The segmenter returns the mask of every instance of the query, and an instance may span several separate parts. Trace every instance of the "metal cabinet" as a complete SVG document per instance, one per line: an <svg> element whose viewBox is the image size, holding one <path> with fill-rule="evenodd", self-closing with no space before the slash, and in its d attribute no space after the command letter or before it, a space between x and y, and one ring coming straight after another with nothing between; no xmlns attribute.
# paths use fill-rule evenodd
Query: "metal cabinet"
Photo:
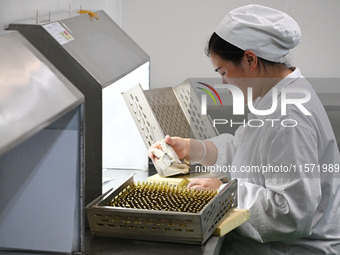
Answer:
<svg viewBox="0 0 340 255"><path fill-rule="evenodd" d="M83 136L83 122L84 116L83 109L84 96L40 53L22 36L16 31L0 33L0 168L0 249L12 249L70 253L82 251L84 235L84 207L83 203L84 169Z"/></svg>
<svg viewBox="0 0 340 255"><path fill-rule="evenodd" d="M86 204L102 194L102 169L148 169L148 163L147 150L140 136L121 94L125 91L139 83L145 89L149 89L149 56L102 10L95 12L98 19L91 18L86 14L52 14L50 18L56 17L56 21L49 21L45 22L28 20L9 25L9 30L18 30L76 86L85 96L85 168L86 176L85 198Z"/></svg>

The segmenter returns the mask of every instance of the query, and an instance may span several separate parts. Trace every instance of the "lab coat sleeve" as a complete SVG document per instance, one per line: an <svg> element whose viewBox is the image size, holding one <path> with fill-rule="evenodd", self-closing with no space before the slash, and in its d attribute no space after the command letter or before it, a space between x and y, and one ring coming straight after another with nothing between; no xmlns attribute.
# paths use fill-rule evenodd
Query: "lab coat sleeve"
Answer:
<svg viewBox="0 0 340 255"><path fill-rule="evenodd" d="M283 171L274 174L268 173L264 173L265 185L261 186L248 182L241 182L239 185L239 208L249 208L250 212L250 220L237 229L242 235L260 242L266 242L293 239L305 237L311 235L313 224L313 216L316 210L321 197L321 189L319 175L315 168L311 173L311 164L318 164L318 141L315 133L311 130L303 127L299 126L292 128L271 129L262 140L258 152L258 157L263 165L280 166L287 166L291 172L284 173ZM300 166L303 171L300 173ZM308 169L304 167L308 165Z"/></svg>
<svg viewBox="0 0 340 255"><path fill-rule="evenodd" d="M217 159L214 166L215 169L219 169L219 166L226 166L231 165L233 157L234 157L236 149L235 138L232 134L225 133L218 136L208 139L209 140L214 143L217 149L218 147L218 152ZM225 175L230 179L230 173L227 171L222 172L224 173L219 173Z"/></svg>

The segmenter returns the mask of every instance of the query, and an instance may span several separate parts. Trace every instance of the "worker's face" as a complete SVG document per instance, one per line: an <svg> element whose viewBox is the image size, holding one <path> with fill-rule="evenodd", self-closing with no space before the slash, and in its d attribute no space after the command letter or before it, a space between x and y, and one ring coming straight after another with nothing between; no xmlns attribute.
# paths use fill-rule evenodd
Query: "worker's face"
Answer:
<svg viewBox="0 0 340 255"><path fill-rule="evenodd" d="M247 72L248 68L244 65L244 61L243 58L241 62L239 65L235 65L232 61L228 61L223 59L219 56L211 52L210 57L214 69L217 72L221 75L223 84L231 84L236 86L240 88L245 96L247 95L247 87L251 86L249 74L249 72Z"/></svg>
<svg viewBox="0 0 340 255"><path fill-rule="evenodd" d="M216 72L218 72L221 76L224 84L228 84L230 79L235 78L243 77L243 71L241 65L235 65L232 61L228 61L223 59L219 56L213 53L211 53L210 58L213 66Z"/></svg>

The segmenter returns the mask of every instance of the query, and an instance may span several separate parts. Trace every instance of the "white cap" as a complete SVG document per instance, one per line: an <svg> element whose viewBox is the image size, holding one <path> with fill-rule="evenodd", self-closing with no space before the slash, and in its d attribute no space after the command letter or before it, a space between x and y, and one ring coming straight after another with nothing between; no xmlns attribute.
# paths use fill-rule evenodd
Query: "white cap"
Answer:
<svg viewBox="0 0 340 255"><path fill-rule="evenodd" d="M290 52L288 51L298 45L301 39L301 31L299 26L294 19L285 13L265 6L257 5L247 5L235 9L229 12L215 30L216 34L226 41L243 50L252 50L258 57L275 62L284 62L284 56Z"/></svg>

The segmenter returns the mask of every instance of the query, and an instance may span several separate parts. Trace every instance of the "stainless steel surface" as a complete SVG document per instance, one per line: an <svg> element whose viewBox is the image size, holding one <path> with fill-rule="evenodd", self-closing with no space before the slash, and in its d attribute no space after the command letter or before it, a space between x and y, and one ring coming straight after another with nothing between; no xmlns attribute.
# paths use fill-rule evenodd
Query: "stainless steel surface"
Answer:
<svg viewBox="0 0 340 255"><path fill-rule="evenodd" d="M191 79L188 79L179 85L174 87L174 91L178 101L185 116L187 121L191 128L191 133L190 137L203 140L209 138L213 137L219 134L217 129L213 127L212 122L209 115L201 115L201 104L197 94L191 84Z"/></svg>
<svg viewBox="0 0 340 255"><path fill-rule="evenodd" d="M54 121L84 100L83 95L57 70L31 45L17 32L1 32L0 41L1 46L0 51L0 114L0 155L5 153Z"/></svg>
<svg viewBox="0 0 340 255"><path fill-rule="evenodd" d="M189 79L174 88L163 88L143 90L139 84L122 94L143 140L147 148L157 141L164 139L165 135L176 136L188 138L189 137L197 139L206 139L218 135L218 131L213 126L209 116L200 114L200 102L196 94L191 85ZM163 171L155 164L158 173L162 176Z"/></svg>
<svg viewBox="0 0 340 255"><path fill-rule="evenodd" d="M99 85L106 87L129 73L149 60L148 56L122 29L103 11L96 11L99 20L90 20L87 14L61 20L63 25L64 23L76 40L64 45L65 50L77 60L82 67L97 80Z"/></svg>
<svg viewBox="0 0 340 255"><path fill-rule="evenodd" d="M166 242L197 244L202 244L208 239L215 229L218 223L229 210L229 209L237 207L237 180L231 181L222 192L218 193L199 213L191 213L134 209L105 206L111 200L130 184L134 181L132 177L114 190L110 190L89 204L86 209L90 223L90 228L93 235L146 240L152 240Z"/></svg>
<svg viewBox="0 0 340 255"><path fill-rule="evenodd" d="M154 143L159 140L164 138L164 133L160 125L157 120L156 116L149 104L147 99L143 92L143 91L140 85L136 85L136 86L125 92L123 96L128 106L132 116L133 116L137 127L146 146L149 147Z"/></svg>
<svg viewBox="0 0 340 255"><path fill-rule="evenodd" d="M39 52L23 37L17 32L11 31L0 34L0 67L0 133L0 188L0 249L33 251L42 252L81 252L83 247L84 227L84 154L83 150L84 96Z"/></svg>
<svg viewBox="0 0 340 255"><path fill-rule="evenodd" d="M112 133L121 133L120 139L124 136L127 144L143 142L134 140L134 135L117 129L122 127L118 123L124 122L115 119L115 114L122 106L118 105L113 109L103 109L104 102L103 97L104 90L114 86L115 82L149 61L149 56L103 11L97 11L98 19L89 19L87 14L71 16L67 13L58 16L58 20L51 23L63 28L74 40L61 44L45 30L44 24L36 24L30 20L8 25L10 30L18 30L70 80L85 96L85 166L86 176L85 201L86 205L102 193L102 169L112 167L103 165L103 139L105 140L103 128L103 116L106 110L112 113L113 127ZM121 146L120 142L112 141L110 146ZM125 84L128 88L134 84ZM136 129L135 130L136 136L140 137ZM147 156L145 152L145 162L147 162ZM130 155L121 155L122 158ZM53 14L52 19L57 15ZM146 148L143 146L143 153ZM148 88L149 84L144 86Z"/></svg>
<svg viewBox="0 0 340 255"><path fill-rule="evenodd" d="M172 88L160 88L154 89L146 90L142 92L145 96L148 102L149 106L154 113L159 124L161 128L162 133L165 135L185 137L190 137L191 128L181 107L177 100L176 96Z"/></svg>
<svg viewBox="0 0 340 255"><path fill-rule="evenodd" d="M224 237L212 236L202 245L198 245L177 243L170 243L154 241L147 241L127 239L108 237L103 237L93 236L88 228L85 233L85 245L84 254L87 255L99 254L104 255L114 254L135 255L148 255L152 254L157 255L161 254L166 255L180 254L195 255L217 255L219 254ZM141 180L139 181L145 181L148 176L155 175L156 171L151 164L149 175L145 176L145 171L125 170L122 169L118 171L104 171L103 175L108 181L104 186L104 192L108 191L111 188L118 188L125 180L131 176L134 176L134 181ZM16 255L20 254L12 254Z"/></svg>
<svg viewBox="0 0 340 255"><path fill-rule="evenodd" d="M141 87L137 85L122 94L128 106L137 126L146 146L149 147L155 142L164 138L165 135L196 138L197 139L205 139L218 135L217 130L213 128L212 124L208 117L199 114L200 104L196 94L192 89L188 80L174 88L164 88L145 90L143 91Z"/></svg>
<svg viewBox="0 0 340 255"><path fill-rule="evenodd" d="M97 81L97 85L103 87L107 86L129 73L149 60L148 56L119 26L103 11L95 11L100 20L90 19L87 14L80 15L74 12L70 18L68 13L57 13L53 14L51 23L58 23L75 39L66 44L61 45L43 28L49 22L41 22L38 24L32 20L24 20L9 24L9 30L18 30L44 54L48 57L52 56L56 58L67 66L66 68L70 66L66 59L62 60L62 57L58 51L51 52L51 47L50 43L55 42L54 47L59 46L65 50L65 54L69 55L79 63L79 67L83 68L89 74ZM69 70L72 71L80 71L78 70Z"/></svg>

